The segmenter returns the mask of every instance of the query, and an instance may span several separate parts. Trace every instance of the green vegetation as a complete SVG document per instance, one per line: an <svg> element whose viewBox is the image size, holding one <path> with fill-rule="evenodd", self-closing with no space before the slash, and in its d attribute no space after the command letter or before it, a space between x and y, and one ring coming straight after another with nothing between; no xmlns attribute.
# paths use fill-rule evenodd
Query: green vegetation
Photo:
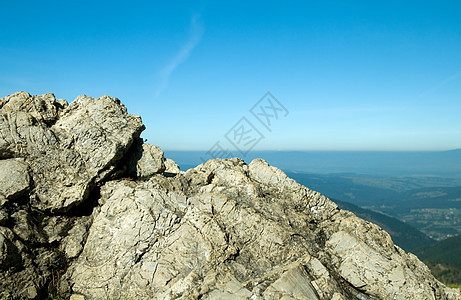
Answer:
<svg viewBox="0 0 461 300"><path fill-rule="evenodd" d="M447 284L448 287L461 289L461 284Z"/></svg>
<svg viewBox="0 0 461 300"><path fill-rule="evenodd" d="M445 264L453 266L456 268L461 270L461 235L449 238L448 238L430 246L422 248L414 252L422 259L422 260ZM459 282L461 283L461 279Z"/></svg>

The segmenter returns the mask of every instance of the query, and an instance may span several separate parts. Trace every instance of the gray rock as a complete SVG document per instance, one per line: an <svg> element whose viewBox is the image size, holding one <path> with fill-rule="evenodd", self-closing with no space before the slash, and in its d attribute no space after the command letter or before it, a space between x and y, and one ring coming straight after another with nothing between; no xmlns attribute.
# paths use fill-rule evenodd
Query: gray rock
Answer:
<svg viewBox="0 0 461 300"><path fill-rule="evenodd" d="M63 239L60 245L61 250L63 251L68 259L72 259L77 257L82 252L86 239L88 235L88 230L92 222L92 217L85 217L85 216L78 219L73 227L68 231L68 235Z"/></svg>
<svg viewBox="0 0 461 300"><path fill-rule="evenodd" d="M140 133L144 128L140 117L127 114L127 110L118 99L106 95L99 98L93 98L85 96L78 96L63 112L63 113L52 129L60 139L62 144L66 146L72 146L82 159L88 172L97 182L105 178L105 176L117 166L116 162L120 160L134 140L139 137Z"/></svg>
<svg viewBox="0 0 461 300"><path fill-rule="evenodd" d="M174 177L166 177L158 174L145 181L118 180L106 183L102 189L102 207L95 215L84 249L68 270L65 277L74 292L83 295L88 299L128 298L134 295L139 299L402 299L459 299L460 293L445 287L432 277L427 267L413 256L394 246L388 234L375 225L366 222L345 211L341 211L327 198L298 184L278 169L270 166L264 160L255 160L249 165L238 159L224 160L216 159Z"/></svg>
<svg viewBox="0 0 461 300"><path fill-rule="evenodd" d="M0 227L0 270L6 270L20 263L21 258L18 254L18 248L13 244L14 239L14 235L9 229L4 227Z"/></svg>
<svg viewBox="0 0 461 300"><path fill-rule="evenodd" d="M88 225L81 228L79 220L86 218L66 215L72 208L77 208L73 212L80 213L93 208L75 207L89 199L91 190L107 178L119 164L134 140L137 140L144 127L139 117L129 115L118 99L105 96L95 99L84 96L80 97L69 106L65 100L56 100L53 94L32 96L24 92L20 92L0 99L0 225L9 227L2 227L0 274L0 299L38 298L42 296L46 289L57 289L60 274L56 273L67 264L63 259L59 249L63 249L68 258L78 256L88 233ZM71 231L72 238L64 238ZM86 205L94 205L91 199ZM56 213L61 216L52 216Z"/></svg>
<svg viewBox="0 0 461 300"><path fill-rule="evenodd" d="M141 158L137 161L137 177L147 177L157 173L162 173L165 169L164 158L164 154L162 150L157 146L153 145L143 144L142 147L142 154Z"/></svg>
<svg viewBox="0 0 461 300"><path fill-rule="evenodd" d="M66 236L72 225L71 221L68 217L64 216L47 216L43 218L41 223L41 227L43 234L46 238L47 243L51 243L58 242L62 240L64 236Z"/></svg>
<svg viewBox="0 0 461 300"><path fill-rule="evenodd" d="M12 231L23 241L30 243L46 243L46 237L42 233L36 221L30 215L27 211L21 209L10 216L14 221L14 225Z"/></svg>
<svg viewBox="0 0 461 300"><path fill-rule="evenodd" d="M24 157L31 153L39 151L45 151L47 145L52 144L55 140L52 134L46 128L52 125L57 119L61 105L57 102L52 94L47 94L40 96L32 96L25 92L19 92L12 95L0 99L0 158Z"/></svg>
<svg viewBox="0 0 461 300"><path fill-rule="evenodd" d="M30 187L30 179L29 175L28 166L23 159L7 159L5 160L0 160L0 197L3 197L7 199L13 200L21 197L27 195Z"/></svg>
<svg viewBox="0 0 461 300"><path fill-rule="evenodd" d="M9 219L9 217L8 213L4 210L3 211L0 207L0 226L5 226L7 223Z"/></svg>
<svg viewBox="0 0 461 300"><path fill-rule="evenodd" d="M308 275L305 271L303 267L300 263L295 263L275 281L267 288L263 294L264 298L273 299L279 299L283 298L288 299L310 299L315 300L319 299L317 293L315 289L311 283Z"/></svg>
<svg viewBox="0 0 461 300"><path fill-rule="evenodd" d="M40 249L36 249L36 255L32 254L27 248L15 235L10 229L0 226L0 299L36 299L39 295L40 290L46 289L46 284L52 276L51 268L57 264L56 256L52 251Z"/></svg>
<svg viewBox="0 0 461 300"><path fill-rule="evenodd" d="M8 200L7 199L0 195L0 226L4 226L8 223L9 219L9 215L7 210L5 206L8 202Z"/></svg>
<svg viewBox="0 0 461 300"><path fill-rule="evenodd" d="M178 164L172 160L167 158L165 161L165 173L176 174L181 173L181 172L180 168Z"/></svg>
<svg viewBox="0 0 461 300"><path fill-rule="evenodd" d="M32 202L33 206L41 210L66 211L87 199L92 186L103 180L117 167L117 163L129 148L133 140L137 139L144 128L139 117L129 115L118 99L105 96L96 99L85 96L80 96L67 107L63 101L57 101L52 94L48 94L40 96L31 96L23 91L10 96L0 99L0 137L0 157L23 157L30 166L35 189L36 200Z"/></svg>
<svg viewBox="0 0 461 300"><path fill-rule="evenodd" d="M138 140L132 147L128 156L126 160L126 164L124 167L126 175L133 178L143 178L151 176L158 173L162 173L165 169L165 160L163 151L157 146L146 144L143 143L142 139L138 139Z"/></svg>
<svg viewBox="0 0 461 300"><path fill-rule="evenodd" d="M54 95L50 93L42 95L38 95L32 96L25 92L18 92L4 98L0 99L0 109L4 112L17 112L21 111L27 113L35 120L49 124L53 124L56 120L60 112L67 106L67 102L61 100L57 101Z"/></svg>

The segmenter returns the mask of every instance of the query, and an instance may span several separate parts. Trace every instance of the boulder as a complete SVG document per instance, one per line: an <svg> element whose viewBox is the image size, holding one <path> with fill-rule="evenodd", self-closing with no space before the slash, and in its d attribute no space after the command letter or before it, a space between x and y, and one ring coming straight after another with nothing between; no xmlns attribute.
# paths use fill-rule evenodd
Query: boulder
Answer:
<svg viewBox="0 0 461 300"><path fill-rule="evenodd" d="M163 151L157 146L146 144L144 144L142 139L138 139L133 145L128 154L126 160L122 173L132 178L143 178L151 176L155 174L164 172L165 168L165 160Z"/></svg>
<svg viewBox="0 0 461 300"><path fill-rule="evenodd" d="M165 161L165 173L166 173L173 174L171 175L177 174L181 172L179 165L171 159L168 159L168 157Z"/></svg>
<svg viewBox="0 0 461 300"><path fill-rule="evenodd" d="M30 182L29 169L28 165L24 161L24 159L7 159L3 160L0 160L0 196L10 200L14 200L23 197L21 196L26 196L30 188Z"/></svg>
<svg viewBox="0 0 461 300"><path fill-rule="evenodd" d="M6 270L13 266L17 265L21 262L21 258L18 254L18 248L14 245L13 241L15 240L14 235L8 228L4 227L0 227L0 270Z"/></svg>
<svg viewBox="0 0 461 300"><path fill-rule="evenodd" d="M80 96L68 106L63 105L62 101L57 101L52 93L39 96L32 96L24 92L20 92L10 96L0 99L0 134L3 138L0 142L0 157L21 157L30 165L33 182L35 186L35 197L32 205L41 210L49 210L55 212L63 212L85 201L89 196L91 187L103 180L117 167L117 163L129 148L134 140L138 138L144 127L139 117L129 115L118 99L106 96L95 98Z"/></svg>
<svg viewBox="0 0 461 300"><path fill-rule="evenodd" d="M57 294L59 279L68 262L65 260L76 256L81 252L92 218L84 215L92 213L98 193L98 187L118 166L133 142L138 139L143 127L140 117L129 115L118 99L106 96L95 98L80 96L69 106L65 100L56 100L52 93L34 97L23 91L0 99L0 227L1 243L0 264L0 299L32 299L42 298L47 294Z"/></svg>

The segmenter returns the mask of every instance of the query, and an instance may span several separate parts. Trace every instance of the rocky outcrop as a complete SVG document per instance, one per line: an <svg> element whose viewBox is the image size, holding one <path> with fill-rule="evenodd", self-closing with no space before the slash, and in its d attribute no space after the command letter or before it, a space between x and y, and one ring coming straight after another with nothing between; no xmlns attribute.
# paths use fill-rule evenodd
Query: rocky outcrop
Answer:
<svg viewBox="0 0 461 300"><path fill-rule="evenodd" d="M105 96L95 99L84 96L79 97L69 105L63 100L58 100L51 94L32 96L22 92L0 99L0 220L1 242L2 271L0 275L0 299L42 297L51 284L60 276L67 262L63 263L63 255L55 244L60 242L62 237L74 232L73 228L78 228L81 216L74 216L73 208L83 211L91 195L118 166L119 162L144 128L140 118L127 114L126 109L118 99ZM64 240L76 240L75 236ZM59 217L55 214L65 214Z"/></svg>
<svg viewBox="0 0 461 300"><path fill-rule="evenodd" d="M140 118L127 114L125 107L117 99L106 96L96 99L84 96L79 97L69 105L62 101L57 101L53 95L32 96L22 91L0 100L1 111L0 116L0 158L18 157L23 158L30 167L34 185L34 193L35 199L31 199L31 205L40 210L60 211L64 212L87 199L92 187L104 180L117 165L117 161L122 157L133 141L138 137L144 128Z"/></svg>
<svg viewBox="0 0 461 300"><path fill-rule="evenodd" d="M461 299L459 291L445 287L431 275L429 269L414 256L394 245L389 235L379 227L358 218L350 212L341 210L330 200L290 179L280 170L259 159L247 164L241 159L215 159L184 172L171 160L165 159L160 148L146 144L138 137L143 127L139 118L129 115L119 100L106 96L94 99L82 95L69 105L51 95L31 96L26 93L18 93L0 100L1 113L0 134L4 138L0 143L0 274L0 295L2 299L43 298L47 295L73 299L445 299Z"/></svg>

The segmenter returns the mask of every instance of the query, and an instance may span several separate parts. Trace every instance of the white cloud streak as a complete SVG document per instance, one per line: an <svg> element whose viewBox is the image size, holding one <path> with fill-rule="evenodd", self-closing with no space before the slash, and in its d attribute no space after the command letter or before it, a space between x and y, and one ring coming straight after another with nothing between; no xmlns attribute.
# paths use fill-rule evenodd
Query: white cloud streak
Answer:
<svg viewBox="0 0 461 300"><path fill-rule="evenodd" d="M154 99L157 99L160 95L168 86L170 78L172 74L179 65L186 61L190 54L193 50L199 43L203 35L204 27L200 20L200 15L194 15L191 20L189 37L186 43L181 47L177 53L173 58L168 65L167 65L159 72L160 78L160 84L156 91L155 90Z"/></svg>
<svg viewBox="0 0 461 300"><path fill-rule="evenodd" d="M439 89L447 84L452 81L456 79L461 76L461 72L459 72L447 78L438 84L420 94L418 97L418 98L423 97Z"/></svg>

